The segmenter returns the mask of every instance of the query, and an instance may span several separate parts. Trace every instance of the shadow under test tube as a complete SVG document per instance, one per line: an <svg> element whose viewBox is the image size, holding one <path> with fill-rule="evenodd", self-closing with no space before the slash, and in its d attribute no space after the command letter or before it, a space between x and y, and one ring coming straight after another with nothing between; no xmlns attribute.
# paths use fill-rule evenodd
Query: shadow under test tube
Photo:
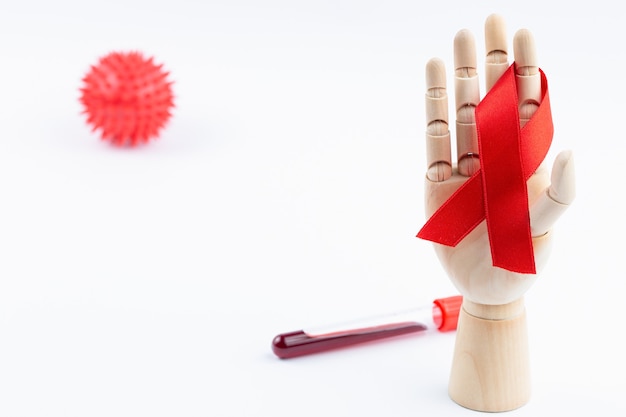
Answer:
<svg viewBox="0 0 626 417"><path fill-rule="evenodd" d="M433 328L443 332L456 329L459 311L462 303L462 296L459 295L435 300L431 306L425 306L390 315L354 321L332 326L308 330L299 330L280 334L274 337L272 344L272 349L275 355L282 359L298 357L367 342L411 333L420 332Z"/></svg>

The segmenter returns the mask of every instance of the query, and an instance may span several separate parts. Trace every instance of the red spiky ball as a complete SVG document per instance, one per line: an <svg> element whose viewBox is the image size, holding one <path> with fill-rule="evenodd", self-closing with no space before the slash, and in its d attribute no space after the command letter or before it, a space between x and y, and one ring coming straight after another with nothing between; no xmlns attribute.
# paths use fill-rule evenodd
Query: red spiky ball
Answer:
<svg viewBox="0 0 626 417"><path fill-rule="evenodd" d="M84 107L84 112L87 116L87 123L93 126L93 131L100 129L102 139L119 146L127 145L132 146L142 143L147 143L150 139L158 137L161 130L171 116L171 110L174 105L171 84L167 79L169 73L162 70L162 65L156 65L151 57L147 59L139 52L113 52L99 59L98 65L93 65L90 71L83 79L84 85L81 89L82 94L80 100Z"/></svg>

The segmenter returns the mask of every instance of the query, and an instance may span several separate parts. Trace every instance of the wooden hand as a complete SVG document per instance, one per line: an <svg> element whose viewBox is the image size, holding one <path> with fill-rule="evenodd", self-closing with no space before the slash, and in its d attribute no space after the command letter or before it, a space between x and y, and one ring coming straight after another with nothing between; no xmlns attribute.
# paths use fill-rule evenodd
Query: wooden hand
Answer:
<svg viewBox="0 0 626 417"><path fill-rule="evenodd" d="M426 214L429 218L480 166L475 117L475 109L480 100L474 36L467 30L460 30L454 40L455 73L456 144L457 164L452 163L447 111L446 73L443 61L436 58L430 60L426 66L427 170L425 185ZM536 274L520 274L493 266L486 225L484 221L455 247L435 244L435 250L443 266L455 285L467 300L486 305L504 305L519 299L535 281ZM535 260L539 272L545 264L549 255L552 225L574 199L574 166L571 152L565 151L558 155L553 166L551 184L547 169L540 167L528 181L527 186ZM514 37L515 66L518 89L520 123L522 128L532 116L539 105L541 94L541 83L533 37L529 31L522 29ZM501 17L492 14L485 23L486 47L486 88L491 88L508 67L506 31Z"/></svg>
<svg viewBox="0 0 626 417"><path fill-rule="evenodd" d="M435 243L435 250L444 268L465 299L460 317L449 388L451 398L465 407L481 411L506 411L519 407L528 401L530 393L527 336L523 296L536 280L536 274L522 274L493 266L487 228L484 220L454 247ZM480 160L475 113L480 97L474 38L468 30L460 30L454 39L456 135L456 164L452 163L447 107L446 71L443 61L434 57L426 65L427 169L425 187L426 214L428 218L480 168ZM570 151L558 154L553 166L551 178L545 167L540 167L527 182L531 234L537 271L541 271L549 255L552 225L567 208L575 196L573 159ZM533 37L529 31L522 29L516 33L513 41L520 127L527 123L540 105L542 90ZM488 91L509 67L506 31L503 18L491 14L485 23L486 64L486 85Z"/></svg>

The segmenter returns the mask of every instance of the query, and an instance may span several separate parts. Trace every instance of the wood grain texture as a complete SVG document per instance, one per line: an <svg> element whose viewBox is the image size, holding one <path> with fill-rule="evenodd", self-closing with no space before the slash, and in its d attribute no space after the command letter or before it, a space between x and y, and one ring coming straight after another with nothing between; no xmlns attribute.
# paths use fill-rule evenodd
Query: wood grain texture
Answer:
<svg viewBox="0 0 626 417"><path fill-rule="evenodd" d="M518 312L516 316L500 320L485 319L471 315L464 306L459 317L455 348L449 384L449 396L461 406L474 410L490 412L500 412L513 410L522 406L529 401L531 390L526 316L522 300L518 300L510 310ZM483 312L489 314L490 307L482 306ZM495 306L500 311L492 313L496 315L502 312L503 306Z"/></svg>

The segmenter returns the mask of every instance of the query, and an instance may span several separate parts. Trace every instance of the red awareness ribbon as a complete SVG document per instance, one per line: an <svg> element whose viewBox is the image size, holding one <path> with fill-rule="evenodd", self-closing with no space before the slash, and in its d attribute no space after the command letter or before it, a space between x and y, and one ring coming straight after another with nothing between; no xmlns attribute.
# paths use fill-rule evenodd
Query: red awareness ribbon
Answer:
<svg viewBox="0 0 626 417"><path fill-rule="evenodd" d="M532 274L536 272L529 217L526 182L536 170L544 159L550 147L553 135L553 126L549 100L547 80L544 73L540 70L542 95L540 105L530 120L520 130L516 77L513 63L478 105L475 112L479 146L480 169L465 182L430 218L418 233L419 238L454 247L477 226L486 219L492 257L494 266L521 273Z"/></svg>

